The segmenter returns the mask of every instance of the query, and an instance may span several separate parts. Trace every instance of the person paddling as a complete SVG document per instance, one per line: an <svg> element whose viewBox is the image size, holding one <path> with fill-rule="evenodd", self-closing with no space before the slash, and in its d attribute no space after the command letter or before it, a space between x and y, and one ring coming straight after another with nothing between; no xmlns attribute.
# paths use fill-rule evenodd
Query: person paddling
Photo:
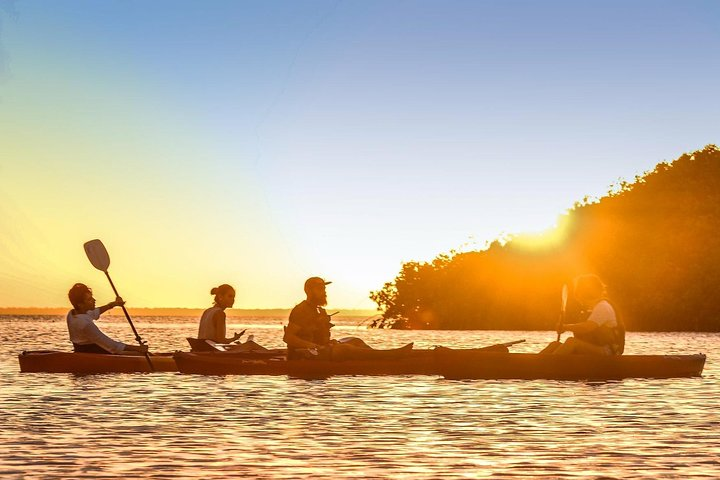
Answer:
<svg viewBox="0 0 720 480"><path fill-rule="evenodd" d="M103 333L94 322L99 319L101 314L117 306L122 306L125 302L119 297L114 301L96 309L96 301L90 288L81 283L77 283L68 291L68 297L73 307L68 313L66 318L70 340L73 344L74 352L79 353L124 354L145 354L148 350L148 345L130 345L114 340Z"/></svg>
<svg viewBox="0 0 720 480"><path fill-rule="evenodd" d="M558 333L572 331L574 335L563 342L553 342L540 353L565 354L611 355L619 355L623 353L624 347L624 328L616 313L615 309L607 299L606 287L597 275L588 274L577 277L574 282L574 296L581 306L583 316L587 316L585 320L577 323L558 325Z"/></svg>
<svg viewBox="0 0 720 480"><path fill-rule="evenodd" d="M239 339L243 335L237 333L230 338L226 338L226 318L225 309L233 307L235 299L235 289L226 283L211 289L210 293L215 296L213 307L206 309L203 313L199 324L198 339L211 341L222 344L227 344Z"/></svg>
<svg viewBox="0 0 720 480"><path fill-rule="evenodd" d="M399 358L411 354L413 347L413 342L397 349L383 350L374 349L358 338L348 338L339 340L332 340L330 329L334 326L331 322L331 317L323 307L327 305L327 298L326 285L333 282L327 282L319 277L311 277L306 280L304 288L306 299L294 307L290 314L288 324L284 329L283 341L288 345L288 360L303 358L331 360L386 359Z"/></svg>

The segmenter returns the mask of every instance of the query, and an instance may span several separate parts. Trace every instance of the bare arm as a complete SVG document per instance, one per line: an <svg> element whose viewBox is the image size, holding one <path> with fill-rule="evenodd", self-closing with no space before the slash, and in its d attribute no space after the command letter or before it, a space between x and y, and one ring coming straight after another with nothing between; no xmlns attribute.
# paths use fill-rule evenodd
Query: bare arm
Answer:
<svg viewBox="0 0 720 480"><path fill-rule="evenodd" d="M232 337L226 338L226 316L224 311L221 310L216 312L213 318L213 322L215 322L216 327L215 329L217 337L212 339L214 341L218 343L229 343L239 339L242 335L237 333Z"/></svg>
<svg viewBox="0 0 720 480"><path fill-rule="evenodd" d="M117 306L122 306L125 304L124 300L120 297L116 297L116 300L107 304L103 306L99 307L100 313L101 314Z"/></svg>
<svg viewBox="0 0 720 480"><path fill-rule="evenodd" d="M584 321L579 323L569 324L563 324L561 327L563 331L571 331L575 334L582 334L589 333L593 331L599 327L595 322L589 321Z"/></svg>

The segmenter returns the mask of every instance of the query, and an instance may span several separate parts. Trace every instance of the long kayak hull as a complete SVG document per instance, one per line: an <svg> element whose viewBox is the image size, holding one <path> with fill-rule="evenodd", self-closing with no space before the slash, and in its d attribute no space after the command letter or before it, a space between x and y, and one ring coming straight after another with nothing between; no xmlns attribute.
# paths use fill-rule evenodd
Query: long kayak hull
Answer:
<svg viewBox="0 0 720 480"><path fill-rule="evenodd" d="M283 357L254 359L226 354L176 352L174 357L180 373L210 375L283 375L302 378L322 378L338 375L426 375L443 376L449 379L529 379L580 380L613 380L627 378L668 378L701 376L705 361L705 355L633 355L613 357L584 356L580 355L566 356L483 352L478 350L455 350L440 348L433 351L426 351L412 357L393 360L337 361L303 360L287 360Z"/></svg>
<svg viewBox="0 0 720 480"><path fill-rule="evenodd" d="M84 374L117 373L181 372L191 374L216 375L282 375L301 378L323 378L338 375L426 375L443 376L449 379L507 379L600 380L617 380L627 378L665 378L696 377L702 374L706 358L704 354L688 355L630 355L601 357L580 355L564 356L512 353L500 353L477 350L456 350L440 348L433 350L415 351L411 357L391 360L324 361L318 360L287 360L284 355L243 353L193 353L157 354L149 356L154 367L151 371L145 356L127 355L108 355L51 351L25 351L18 356L21 372L67 373Z"/></svg>
<svg viewBox="0 0 720 480"><path fill-rule="evenodd" d="M563 380L618 380L628 378L667 378L696 377L702 374L706 358L704 354L686 355L638 355L604 356L576 355L566 356L519 353L507 354L480 353L471 351L439 350L436 357L438 372L448 379L520 379L531 380L540 379Z"/></svg>
<svg viewBox="0 0 720 480"><path fill-rule="evenodd" d="M229 353L198 353L176 352L174 357L180 373L210 375L283 375L300 378L322 378L338 375L361 375L366 376L389 375L438 375L432 351L419 351L410 357L391 360L358 360L340 361L318 360L288 360L283 356L268 358L250 358Z"/></svg>
<svg viewBox="0 0 720 480"><path fill-rule="evenodd" d="M152 371L144 355L115 355L88 353L77 353L54 351L25 351L18 355L21 372L50 373L98 374L107 373L139 373L160 372L177 372L177 367L171 353L149 355L153 367Z"/></svg>

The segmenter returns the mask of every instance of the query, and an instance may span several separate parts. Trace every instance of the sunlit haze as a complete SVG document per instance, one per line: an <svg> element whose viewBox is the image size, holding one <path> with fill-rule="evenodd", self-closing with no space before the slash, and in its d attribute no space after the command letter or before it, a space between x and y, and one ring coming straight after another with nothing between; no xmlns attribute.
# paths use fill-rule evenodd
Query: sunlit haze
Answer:
<svg viewBox="0 0 720 480"><path fill-rule="evenodd" d="M451 1L187 1L61 2L0 0L0 307L53 307L67 305L67 289L78 280L92 286L100 303L112 300L105 276L90 265L83 250L84 241L101 238L111 255L110 273L129 306L202 308L211 304L210 288L225 282L237 287L236 308L290 307L303 298L303 280L316 274L334 282L327 287L331 307L373 308L367 294L394 278L404 260L429 260L449 250L476 249L501 236L524 232L540 232L556 224L560 215L585 196L601 196L620 179L631 179L661 162L720 140L720 1L557 2Z"/></svg>

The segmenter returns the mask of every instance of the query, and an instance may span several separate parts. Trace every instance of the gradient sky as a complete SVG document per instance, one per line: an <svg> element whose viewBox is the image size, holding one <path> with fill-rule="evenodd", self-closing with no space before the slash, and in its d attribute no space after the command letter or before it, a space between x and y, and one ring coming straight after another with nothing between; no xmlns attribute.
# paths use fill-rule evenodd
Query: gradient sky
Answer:
<svg viewBox="0 0 720 480"><path fill-rule="evenodd" d="M91 267L81 247L87 239L102 238L113 260L109 271L130 307L205 307L211 303L210 287L227 282L238 288L236 308L290 307L302 299L303 279L316 274L335 281L329 288L330 306L370 308L368 293L394 278L404 260L429 260L452 249L479 248L498 235L546 229L578 199L604 194L610 185L720 139L720 1L298 1L0 1L0 306L63 306L71 283L82 281L95 288L99 303L112 300L104 275Z"/></svg>

